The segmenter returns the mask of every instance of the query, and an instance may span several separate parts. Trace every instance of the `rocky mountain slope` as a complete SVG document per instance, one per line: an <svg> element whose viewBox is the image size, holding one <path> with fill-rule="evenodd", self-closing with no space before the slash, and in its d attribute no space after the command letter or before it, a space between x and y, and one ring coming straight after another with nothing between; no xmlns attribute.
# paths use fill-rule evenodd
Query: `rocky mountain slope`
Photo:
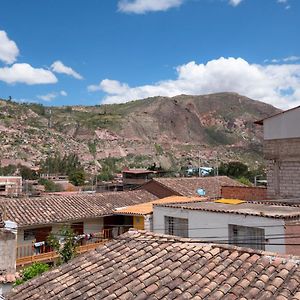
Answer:
<svg viewBox="0 0 300 300"><path fill-rule="evenodd" d="M194 96L182 95L170 98L164 97L155 97L122 104L93 106L53 107L46 107L36 104L19 104L12 101L0 100L0 139L1 149L0 158L3 165L16 161L31 165L37 165L40 160L53 153L77 153L87 168L95 167L95 161L100 161L96 166L101 167L101 159L109 157L116 157L124 165L139 166L148 165L154 162L166 168L187 164L190 161L196 163L200 159L202 165L211 165L221 161L239 159L249 163L258 162L262 160L261 152L262 148L262 127L254 125L254 121L273 114L279 110L267 104L232 93L221 93L201 96Z"/></svg>

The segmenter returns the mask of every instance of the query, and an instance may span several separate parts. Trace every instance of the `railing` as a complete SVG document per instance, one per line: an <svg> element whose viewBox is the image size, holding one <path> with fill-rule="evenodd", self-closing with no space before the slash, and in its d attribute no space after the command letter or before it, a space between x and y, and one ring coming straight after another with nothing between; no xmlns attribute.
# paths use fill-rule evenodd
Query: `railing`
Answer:
<svg viewBox="0 0 300 300"><path fill-rule="evenodd" d="M28 265L37 262L53 262L58 258L58 254L54 251L33 255L31 255L23 257L17 258L16 262L16 266L18 267ZM102 245L107 241L100 241L93 243L89 243L85 245L79 246L77 249L77 253L79 254L95 249L101 245Z"/></svg>

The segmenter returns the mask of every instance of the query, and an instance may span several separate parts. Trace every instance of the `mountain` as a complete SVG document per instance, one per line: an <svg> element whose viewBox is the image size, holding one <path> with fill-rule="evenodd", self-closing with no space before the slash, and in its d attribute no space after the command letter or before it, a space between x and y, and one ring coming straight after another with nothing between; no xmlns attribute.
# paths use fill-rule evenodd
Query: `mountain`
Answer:
<svg viewBox="0 0 300 300"><path fill-rule="evenodd" d="M200 96L179 95L171 98L165 97L154 97L121 104L89 106L77 106L45 107L39 104L18 103L7 100L0 100L0 135L1 151L0 158L3 165L14 162L21 162L28 165L37 165L40 160L56 152L63 153L77 153L87 169L91 169L95 164L95 160L100 161L97 167L101 167L101 160L110 157L116 157L119 164L139 167L148 165L154 162L166 168L182 165L193 162L198 164L199 157L202 165L212 165L218 162L238 159L250 164L262 162L262 128L253 122L280 111L273 106L233 93L220 93Z"/></svg>

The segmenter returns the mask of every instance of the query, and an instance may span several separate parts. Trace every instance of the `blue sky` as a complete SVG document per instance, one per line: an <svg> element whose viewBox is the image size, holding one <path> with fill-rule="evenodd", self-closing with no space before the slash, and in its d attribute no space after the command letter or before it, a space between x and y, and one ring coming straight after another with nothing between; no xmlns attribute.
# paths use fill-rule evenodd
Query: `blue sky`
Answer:
<svg viewBox="0 0 300 300"><path fill-rule="evenodd" d="M69 105L73 104L88 105L103 103L123 102L155 95L172 96L179 94L202 94L225 91L232 91L284 108L300 105L300 0L84 0L43 0L2 0L0 6L0 98L11 96L18 101L40 102L46 105Z"/></svg>

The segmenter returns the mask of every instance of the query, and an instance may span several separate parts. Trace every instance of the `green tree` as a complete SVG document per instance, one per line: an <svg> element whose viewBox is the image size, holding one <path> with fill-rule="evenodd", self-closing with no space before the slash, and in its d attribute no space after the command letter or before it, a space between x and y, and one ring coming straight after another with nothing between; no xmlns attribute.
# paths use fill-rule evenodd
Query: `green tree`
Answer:
<svg viewBox="0 0 300 300"><path fill-rule="evenodd" d="M21 284L49 270L49 265L48 265L44 263L33 263L32 265L24 268L21 272L21 278L16 280L15 285L16 286Z"/></svg>
<svg viewBox="0 0 300 300"><path fill-rule="evenodd" d="M85 172L82 170L77 170L72 173L70 173L68 177L69 177L69 181L76 186L81 186L85 184Z"/></svg>
<svg viewBox="0 0 300 300"><path fill-rule="evenodd" d="M240 162L236 161L232 162L226 163L221 163L220 167L219 168L219 175L223 175L228 176L234 178L246 177L248 173L248 166Z"/></svg>
<svg viewBox="0 0 300 300"><path fill-rule="evenodd" d="M21 177L26 180L36 180L38 177L37 173L29 168L25 166L20 165L18 166L20 173Z"/></svg>
<svg viewBox="0 0 300 300"><path fill-rule="evenodd" d="M59 263L65 263L75 257L76 253L77 244L73 230L68 226L65 226L61 228L57 234L50 233L47 240L49 244L59 255Z"/></svg>
<svg viewBox="0 0 300 300"><path fill-rule="evenodd" d="M62 187L58 184L56 184L56 183L52 181L47 179L42 178L40 179L39 180L39 184L44 185L46 193L47 192L58 192L62 191Z"/></svg>

